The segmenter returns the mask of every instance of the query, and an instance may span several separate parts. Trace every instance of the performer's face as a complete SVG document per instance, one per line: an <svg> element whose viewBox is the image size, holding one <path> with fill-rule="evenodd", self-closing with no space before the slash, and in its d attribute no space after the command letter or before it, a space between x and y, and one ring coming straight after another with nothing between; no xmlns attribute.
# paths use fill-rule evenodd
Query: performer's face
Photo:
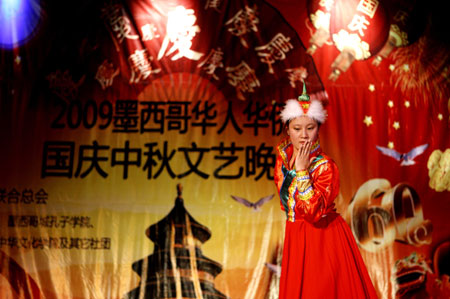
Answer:
<svg viewBox="0 0 450 299"><path fill-rule="evenodd" d="M288 127L288 131L287 131L292 143L296 150L298 150L302 144L308 141L314 143L318 137L319 127L317 122L307 116L301 116L291 120Z"/></svg>

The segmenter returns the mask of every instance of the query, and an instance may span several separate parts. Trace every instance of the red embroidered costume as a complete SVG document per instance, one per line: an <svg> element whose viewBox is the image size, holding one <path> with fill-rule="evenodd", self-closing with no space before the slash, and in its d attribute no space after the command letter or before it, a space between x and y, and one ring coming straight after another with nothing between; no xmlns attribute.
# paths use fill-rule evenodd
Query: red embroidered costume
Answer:
<svg viewBox="0 0 450 299"><path fill-rule="evenodd" d="M280 299L309 298L377 298L376 292L373 286L362 258L349 226L334 208L334 201L339 191L339 173L336 164L326 155L322 151L318 141L313 144L310 156L314 158L308 170L297 172L289 167L289 162L293 153L293 147L288 137L278 145L278 154L275 167L274 179L280 195L281 207L286 213L287 217L280 282Z"/></svg>

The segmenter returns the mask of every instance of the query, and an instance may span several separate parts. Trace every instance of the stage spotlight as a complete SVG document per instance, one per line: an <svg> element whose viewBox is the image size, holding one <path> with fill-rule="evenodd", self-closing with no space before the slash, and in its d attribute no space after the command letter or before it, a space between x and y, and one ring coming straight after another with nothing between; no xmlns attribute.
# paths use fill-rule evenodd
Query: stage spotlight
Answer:
<svg viewBox="0 0 450 299"><path fill-rule="evenodd" d="M39 23L41 12L40 0L0 0L0 48L12 49L23 45L33 37Z"/></svg>

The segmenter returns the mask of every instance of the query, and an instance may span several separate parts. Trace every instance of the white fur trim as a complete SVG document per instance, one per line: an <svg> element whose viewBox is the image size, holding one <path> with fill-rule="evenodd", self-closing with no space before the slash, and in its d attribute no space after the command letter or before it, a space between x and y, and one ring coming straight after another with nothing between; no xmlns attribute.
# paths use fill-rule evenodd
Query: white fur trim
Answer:
<svg viewBox="0 0 450 299"><path fill-rule="evenodd" d="M297 117L305 115L299 101L295 99L290 99L286 101L285 106L280 114L281 118L284 123ZM307 116L319 122L323 124L327 117L327 113L323 106L321 102L317 100L310 100L310 106L306 115Z"/></svg>
<svg viewBox="0 0 450 299"><path fill-rule="evenodd" d="M285 123L290 120L300 116L304 115L304 113L298 100L294 99L289 99L288 101L287 99L285 106L281 112L280 115L283 122Z"/></svg>
<svg viewBox="0 0 450 299"><path fill-rule="evenodd" d="M320 123L324 123L327 117L327 113L325 109L323 107L321 102L316 100L312 100L309 108L307 114L309 117L314 119Z"/></svg>

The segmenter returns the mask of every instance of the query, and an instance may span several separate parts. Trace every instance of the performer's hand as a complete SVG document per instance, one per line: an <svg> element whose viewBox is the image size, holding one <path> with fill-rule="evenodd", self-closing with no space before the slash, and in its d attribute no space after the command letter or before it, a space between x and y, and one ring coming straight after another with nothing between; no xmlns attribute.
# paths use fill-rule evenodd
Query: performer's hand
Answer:
<svg viewBox="0 0 450 299"><path fill-rule="evenodd" d="M295 162L295 168L297 171L308 170L309 167L311 162L310 155L311 148L312 144L309 140L304 143L299 145L299 149Z"/></svg>

